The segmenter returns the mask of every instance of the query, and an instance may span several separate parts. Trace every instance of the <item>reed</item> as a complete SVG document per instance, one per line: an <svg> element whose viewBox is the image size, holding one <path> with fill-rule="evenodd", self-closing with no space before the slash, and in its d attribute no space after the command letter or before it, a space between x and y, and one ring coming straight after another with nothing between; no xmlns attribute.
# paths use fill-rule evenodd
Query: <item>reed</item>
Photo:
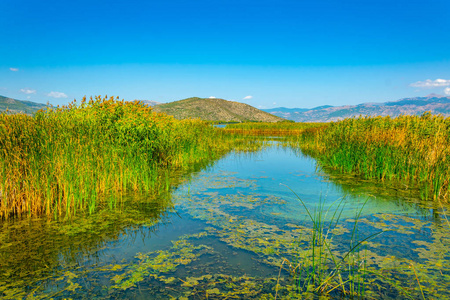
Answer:
<svg viewBox="0 0 450 300"><path fill-rule="evenodd" d="M449 201L450 165L448 159L450 152L450 119L425 113L421 116L401 116L396 118L384 117L363 117L347 119L339 122L330 123L328 127L318 130L307 131L296 137L296 146L301 148L303 152L311 155L317 159L321 165L335 168L345 172L351 172L356 173L367 179L392 180L400 182L406 187L410 186L419 188L421 198L434 200L439 199Z"/></svg>
<svg viewBox="0 0 450 300"><path fill-rule="evenodd" d="M248 122L246 123L228 124L223 130L230 133L248 135L268 135L285 136L298 135L302 134L306 130L310 130L316 128L322 128L327 125L324 123L305 123L283 122Z"/></svg>
<svg viewBox="0 0 450 300"><path fill-rule="evenodd" d="M380 235L383 231L372 234L360 239L358 232L358 224L364 205L356 212L355 219L348 245L348 249L343 252L334 245L334 232L340 225L341 217L344 206L344 198L338 199L326 209L324 201L320 201L318 205L314 210L310 210L297 194L291 190L304 208L312 224L311 232L309 233L310 239L306 244L298 244L298 256L296 261L290 262L286 258L284 262L288 266L287 270L292 274L298 292L308 298L313 295L323 297L327 300L332 294L341 298L365 298L367 279L369 272L365 262L364 251L364 243Z"/></svg>
<svg viewBox="0 0 450 300"><path fill-rule="evenodd" d="M113 97L98 97L89 100L83 99L78 105L75 101L67 106L52 108L39 112L33 117L22 114L0 114L0 219L22 214L35 215L44 214L57 217L62 214L73 214L81 210L94 211L103 202L108 201L108 196L131 191L148 191L157 189L164 180L160 179L171 170L187 170L200 163L217 158L234 148L241 148L246 139L225 133L200 120L187 120L179 121L168 115L153 112L151 108L139 102L125 102Z"/></svg>
<svg viewBox="0 0 450 300"><path fill-rule="evenodd" d="M450 196L449 192L450 174L450 163L446 157L450 157L450 119L426 113L420 116L400 116L395 118L385 117L369 117L349 118L338 122L324 123L248 123L228 125L225 130L236 133L254 135L280 135L289 136L290 145L301 149L303 153L310 155L317 159L321 166L334 168L347 173L356 173L366 179L397 181L407 188L417 188L420 192L420 197L424 199L449 201Z"/></svg>

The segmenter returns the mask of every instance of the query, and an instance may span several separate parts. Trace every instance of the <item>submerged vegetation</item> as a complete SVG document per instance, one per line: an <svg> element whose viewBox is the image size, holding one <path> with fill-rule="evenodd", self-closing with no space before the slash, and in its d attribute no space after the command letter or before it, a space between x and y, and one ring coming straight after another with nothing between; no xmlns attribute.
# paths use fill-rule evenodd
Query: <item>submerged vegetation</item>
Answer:
<svg viewBox="0 0 450 300"><path fill-rule="evenodd" d="M0 198L0 218L23 214L36 215L43 214L56 216L65 213L72 214L77 211L87 209L92 212L102 201L113 205L117 194L129 191L150 191L159 190L154 186L163 183L171 169L185 170L191 168L196 164L207 162L238 146L241 139L224 134L200 120L178 120L165 114L153 112L152 108L138 102L126 102L111 98L97 97L88 101L84 98L79 105L75 102L67 106L40 111L33 117L22 114L0 114Z"/></svg>
<svg viewBox="0 0 450 300"><path fill-rule="evenodd" d="M84 298L227 299L231 298L264 299L431 299L448 297L450 284L449 225L443 204L430 202L416 209L417 202L406 204L388 193L379 193L380 186L364 185L364 192L356 191L355 180L365 182L393 181L410 190L418 189L424 199L448 200L450 120L425 114L418 117L348 119L337 123L254 123L232 124L221 130L201 120L178 120L137 102L126 102L113 98L96 98L38 112L35 116L0 114L0 203L0 297L5 299ZM213 171L197 172L231 151L261 149L264 139L254 136L287 136L259 156L236 156ZM308 156L316 158L320 167L339 170L325 175L314 172L316 164ZM330 189L322 198L322 187ZM188 173L196 179L187 182ZM21 215L34 218L9 218ZM339 171L352 175L338 175Z"/></svg>
<svg viewBox="0 0 450 300"><path fill-rule="evenodd" d="M296 258L297 262L290 262L286 260L290 267L290 272L293 274L296 285L300 292L321 295L328 295L334 291L334 294L338 293L345 297L364 297L367 283L368 272L364 256L362 253L363 243L382 233L382 231L370 235L359 241L357 239L358 233L358 229L357 225L362 211L362 207L356 215L353 227L345 230L351 232L350 242L350 246L347 252L341 253L334 248L333 244L334 232L338 232L343 229L340 220L344 199L338 199L336 209L331 206L326 210L322 200L313 211L310 211L302 200L298 196L298 199L306 211L312 223L312 225L308 247L304 250L299 243L299 257ZM325 221L328 214L332 215L329 221ZM334 208L334 212L329 210Z"/></svg>
<svg viewBox="0 0 450 300"><path fill-rule="evenodd" d="M0 293L5 299L30 298L40 299L94 298L217 299L237 298L258 299L432 299L449 297L448 227L416 218L394 215L386 211L380 214L367 214L366 209L374 199L363 200L358 206L352 206L353 197L340 200L322 198L320 205L299 202L294 195L282 198L261 194L261 185L268 178L242 179L238 174L201 172L195 181L173 192L173 212L180 214L180 218L158 208L158 198L154 202L155 207L148 216L136 209L140 199L134 205L90 215L87 222L78 215L65 223L43 222L30 225L25 219L3 228L0 249L4 259L5 274L0 274ZM13 239L11 231L27 234L25 244ZM290 213L298 205L305 214ZM55 240L39 238L50 234L57 236ZM272 215L274 208L285 213ZM44 244L50 251L38 251ZM75 243L68 241L74 237L78 238ZM308 195L298 191L302 198ZM291 194L286 187L279 187ZM398 247L399 241L406 245ZM54 242L60 247L51 247Z"/></svg>

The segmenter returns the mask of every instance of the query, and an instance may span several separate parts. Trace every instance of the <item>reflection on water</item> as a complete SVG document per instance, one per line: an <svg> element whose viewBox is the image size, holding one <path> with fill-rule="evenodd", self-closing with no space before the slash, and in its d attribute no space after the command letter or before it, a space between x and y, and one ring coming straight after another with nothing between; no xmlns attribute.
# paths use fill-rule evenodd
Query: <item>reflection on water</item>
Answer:
<svg viewBox="0 0 450 300"><path fill-rule="evenodd" d="M271 298L291 298L299 295L288 271L279 269L286 261L293 262L306 253L311 236L311 222L298 196L310 211L314 211L320 203L327 214L323 215L323 222L331 221L337 205L341 204L339 224L333 228L333 239L329 246L339 258L350 248L353 225L358 222L358 235L362 238L378 232L385 232L364 244L365 264L380 275L368 275L366 296L405 299L408 292L413 298L428 297L449 297L450 283L449 245L450 228L439 207L421 204L414 189L361 180L356 177L342 175L318 168L314 160L288 148L275 145L255 154L230 154L207 170L197 172L190 181L180 185L169 194L127 196L120 208L103 210L91 216L78 216L66 221L52 222L42 219L7 221L0 226L0 296L6 299L29 298L98 298L165 299L172 297L180 299Z"/></svg>

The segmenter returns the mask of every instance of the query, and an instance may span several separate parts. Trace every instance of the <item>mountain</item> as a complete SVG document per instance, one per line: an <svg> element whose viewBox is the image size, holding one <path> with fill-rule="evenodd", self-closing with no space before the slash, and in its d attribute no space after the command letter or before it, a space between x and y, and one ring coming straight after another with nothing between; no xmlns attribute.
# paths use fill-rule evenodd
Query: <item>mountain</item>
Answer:
<svg viewBox="0 0 450 300"><path fill-rule="evenodd" d="M287 109L283 107L263 110L280 117L298 122L326 122L342 120L342 119L361 115L366 116L388 116L395 117L401 115L420 115L429 110L433 114L440 114L447 117L450 117L450 97L443 96L435 94L431 94L425 97L404 98L399 100L381 103L365 103L357 105L333 106L322 106L310 109L298 108Z"/></svg>
<svg viewBox="0 0 450 300"><path fill-rule="evenodd" d="M32 114L41 109L46 109L47 105L35 102L18 100L2 96L0 96L0 112L6 111L7 109L12 113L23 113L31 115Z"/></svg>
<svg viewBox="0 0 450 300"><path fill-rule="evenodd" d="M272 114L260 110L246 104L215 98L203 98L193 97L182 100L153 106L154 111L159 112L163 112L173 116L178 119L197 118L209 121L240 122L245 121L277 122L285 120Z"/></svg>
<svg viewBox="0 0 450 300"><path fill-rule="evenodd" d="M278 107L279 108L267 109L263 109L263 111L269 112L269 113L278 115L279 114L288 114L292 113L308 111L309 109L296 108L292 108Z"/></svg>
<svg viewBox="0 0 450 300"><path fill-rule="evenodd" d="M138 101L142 102L146 105L152 107L162 103L159 102L150 100L135 100Z"/></svg>

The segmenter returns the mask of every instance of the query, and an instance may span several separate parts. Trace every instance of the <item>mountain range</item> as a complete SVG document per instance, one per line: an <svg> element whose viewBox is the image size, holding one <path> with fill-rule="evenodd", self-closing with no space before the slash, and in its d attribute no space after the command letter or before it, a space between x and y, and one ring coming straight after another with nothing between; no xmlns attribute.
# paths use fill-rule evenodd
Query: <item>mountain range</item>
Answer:
<svg viewBox="0 0 450 300"><path fill-rule="evenodd" d="M299 122L323 122L338 121L346 118L358 116L388 116L395 117L401 115L420 115L428 111L435 115L440 114L446 117L450 117L450 97L435 94L431 94L424 97L403 98L399 100L381 103L364 103L356 105L332 106L321 106L309 109L301 108L286 108L282 107L270 109L263 109L265 111L283 118Z"/></svg>
<svg viewBox="0 0 450 300"><path fill-rule="evenodd" d="M194 97L168 103L160 103L148 100L140 100L145 104L152 107L156 112L164 112L174 116L179 119L192 118L199 118L211 121L237 122L250 121L275 122L282 121L286 119L298 122L328 122L361 115L366 116L388 116L395 117L399 115L420 115L428 111L434 114L440 114L446 117L450 117L450 97L434 94L423 97L404 98L396 101L377 103L364 103L356 105L332 106L328 105L311 108L287 108L281 107L277 108L260 110L246 104L215 98L202 98ZM31 115L40 109L45 109L47 105L35 102L18 100L6 97L0 95L0 112L8 110L12 113L23 113Z"/></svg>

